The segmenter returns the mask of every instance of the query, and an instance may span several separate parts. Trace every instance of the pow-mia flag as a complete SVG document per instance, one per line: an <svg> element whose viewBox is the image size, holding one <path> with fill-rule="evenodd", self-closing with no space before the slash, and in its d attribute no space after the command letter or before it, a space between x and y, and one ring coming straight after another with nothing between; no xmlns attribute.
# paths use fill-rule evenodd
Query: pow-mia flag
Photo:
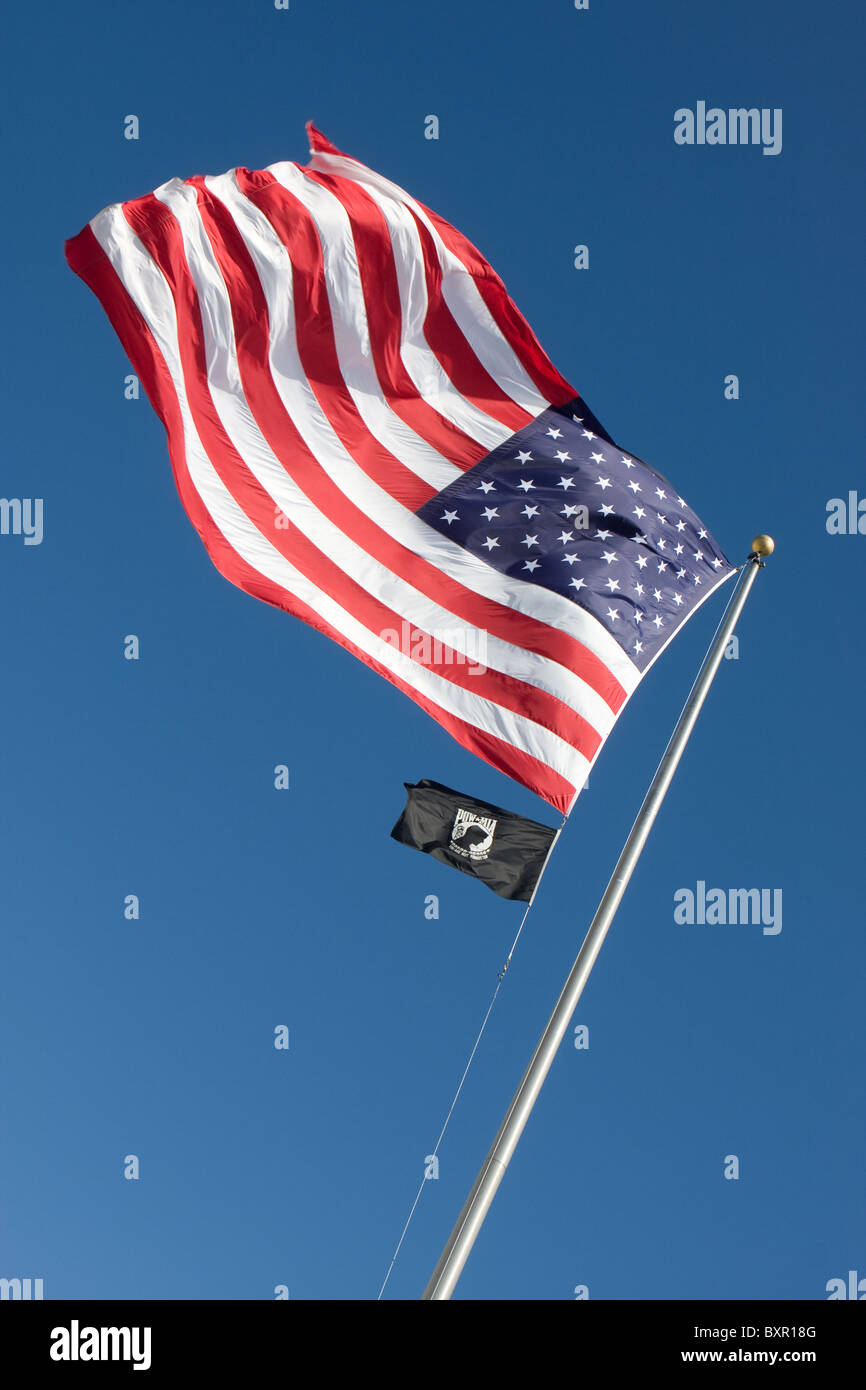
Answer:
<svg viewBox="0 0 866 1390"><path fill-rule="evenodd" d="M478 879L503 898L529 901L557 832L553 829L425 779L416 785L404 784L408 793L407 805L390 835L396 840L419 850Z"/></svg>

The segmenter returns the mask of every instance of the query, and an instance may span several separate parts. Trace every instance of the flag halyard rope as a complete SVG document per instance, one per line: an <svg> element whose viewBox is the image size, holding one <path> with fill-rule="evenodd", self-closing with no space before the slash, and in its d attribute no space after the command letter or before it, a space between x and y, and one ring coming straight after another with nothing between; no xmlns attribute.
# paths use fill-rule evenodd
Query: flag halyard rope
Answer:
<svg viewBox="0 0 866 1390"><path fill-rule="evenodd" d="M567 820L568 815L564 815L553 839L513 941L503 965L498 974L498 981L472 1048L435 1145L429 1158L436 1157L473 1062L529 914L533 906L539 886ZM381 1300L425 1187L427 1180L426 1175L422 1180L413 1202L376 1300Z"/></svg>

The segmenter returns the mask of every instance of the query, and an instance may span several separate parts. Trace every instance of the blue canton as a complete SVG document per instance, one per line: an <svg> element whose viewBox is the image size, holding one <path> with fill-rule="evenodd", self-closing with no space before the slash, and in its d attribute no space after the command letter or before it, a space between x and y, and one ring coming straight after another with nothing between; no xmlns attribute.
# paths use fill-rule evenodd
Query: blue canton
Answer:
<svg viewBox="0 0 866 1390"><path fill-rule="evenodd" d="M734 568L693 511L666 479L638 459L619 449L580 398L567 405L549 408L420 508L416 514L433 528L501 572L560 593L598 619L642 672L696 607Z"/></svg>

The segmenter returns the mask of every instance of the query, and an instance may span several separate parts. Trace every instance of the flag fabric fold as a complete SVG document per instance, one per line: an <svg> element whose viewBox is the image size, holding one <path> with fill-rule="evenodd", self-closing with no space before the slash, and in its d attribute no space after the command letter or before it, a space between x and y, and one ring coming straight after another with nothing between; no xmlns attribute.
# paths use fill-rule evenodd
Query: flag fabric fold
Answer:
<svg viewBox="0 0 866 1390"><path fill-rule="evenodd" d="M620 451L546 355L493 269L458 231L392 182L339 151L310 125L311 162L170 181L146 196L106 208L66 245L67 262L98 296L166 429L180 499L217 568L231 583L311 624L391 681L473 752L567 813L624 704L653 660L699 604L734 570L677 490L638 459Z"/></svg>
<svg viewBox="0 0 866 1390"><path fill-rule="evenodd" d="M418 850L477 879L503 898L530 901L557 832L544 824L518 816L492 804L467 796L434 781L425 779L417 784L404 784L408 795L406 807L391 833L393 839Z"/></svg>

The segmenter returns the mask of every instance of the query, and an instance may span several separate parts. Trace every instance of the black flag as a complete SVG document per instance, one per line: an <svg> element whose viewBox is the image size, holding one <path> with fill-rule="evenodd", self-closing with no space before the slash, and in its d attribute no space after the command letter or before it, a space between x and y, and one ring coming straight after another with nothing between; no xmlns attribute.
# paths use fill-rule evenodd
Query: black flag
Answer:
<svg viewBox="0 0 866 1390"><path fill-rule="evenodd" d="M516 815L493 805L462 794L426 778L416 785L405 784L408 795L406 807L391 833L393 839L419 850L478 879L504 898L529 901L557 832L545 825Z"/></svg>

